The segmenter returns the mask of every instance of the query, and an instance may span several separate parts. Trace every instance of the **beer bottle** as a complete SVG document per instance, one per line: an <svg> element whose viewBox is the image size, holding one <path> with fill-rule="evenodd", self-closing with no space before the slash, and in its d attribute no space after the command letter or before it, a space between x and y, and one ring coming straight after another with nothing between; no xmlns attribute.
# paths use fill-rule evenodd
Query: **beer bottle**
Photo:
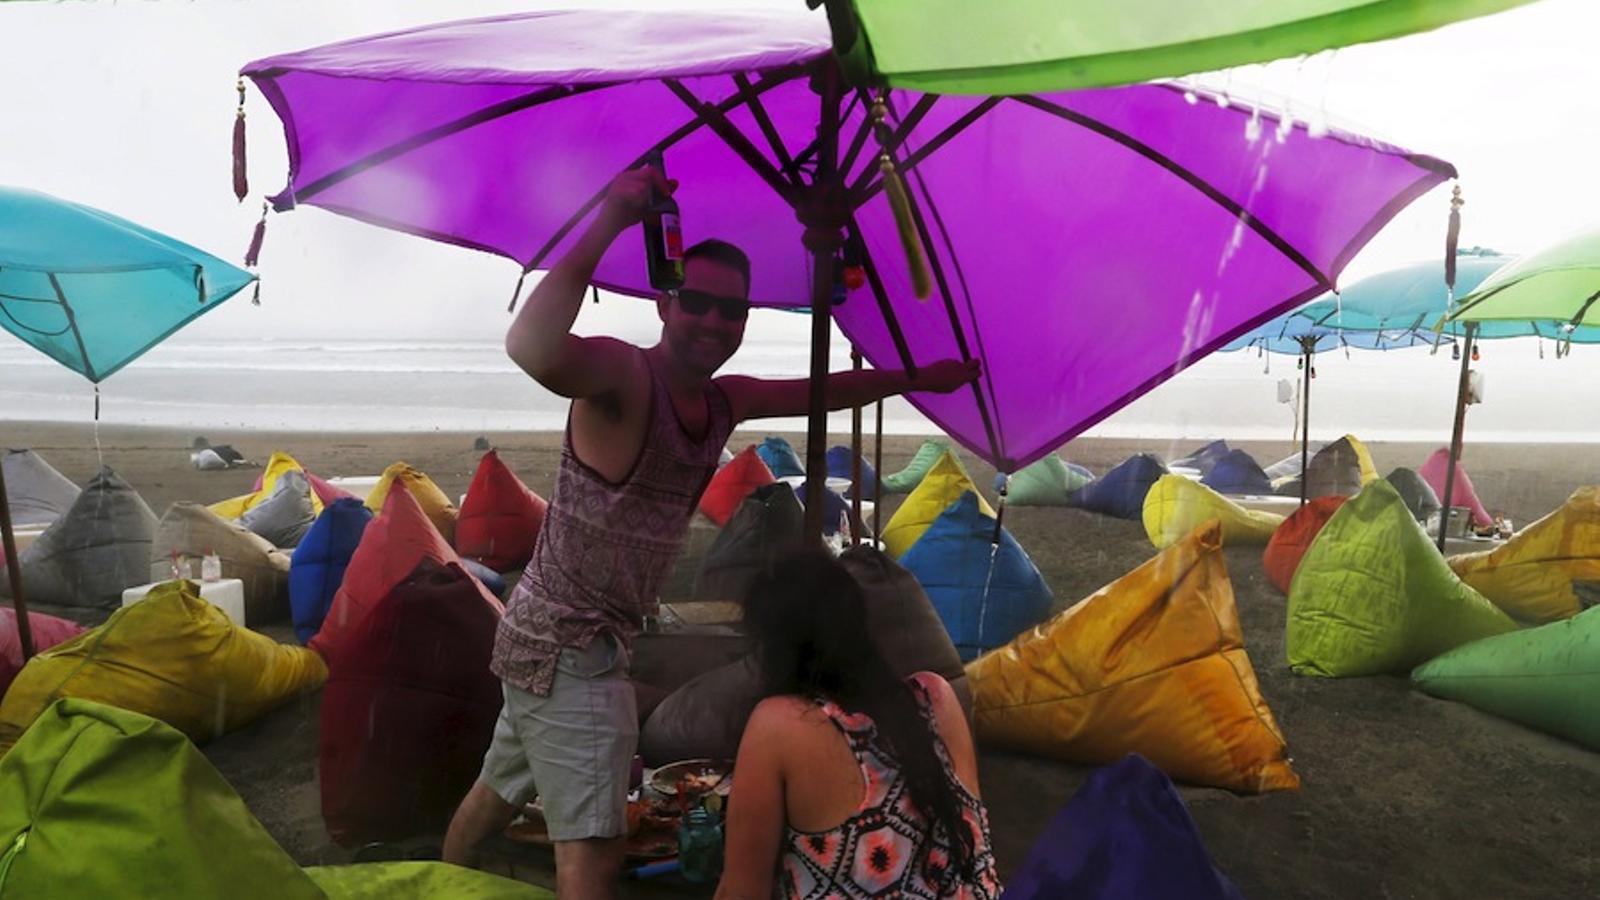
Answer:
<svg viewBox="0 0 1600 900"><path fill-rule="evenodd" d="M684 282L684 251L680 226L678 205L673 198L653 189L651 201L642 222L644 234L648 277L652 287L661 291L677 290ZM654 151L645 157L645 163L665 177L664 160L660 151Z"/></svg>

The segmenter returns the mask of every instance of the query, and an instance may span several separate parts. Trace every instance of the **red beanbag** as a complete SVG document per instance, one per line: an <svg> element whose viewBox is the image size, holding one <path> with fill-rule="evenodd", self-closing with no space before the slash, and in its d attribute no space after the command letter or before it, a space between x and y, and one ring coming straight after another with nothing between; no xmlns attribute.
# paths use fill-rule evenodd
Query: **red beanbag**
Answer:
<svg viewBox="0 0 1600 900"><path fill-rule="evenodd" d="M758 454L755 446L751 445L718 470L709 483L699 502L698 510L719 526L725 525L740 503L757 488L777 481L771 471Z"/></svg>
<svg viewBox="0 0 1600 900"><path fill-rule="evenodd" d="M1281 592L1287 595L1295 572L1304 554L1326 523L1349 498L1343 495L1327 495L1309 501L1284 520L1273 533L1264 552L1263 563L1269 580Z"/></svg>
<svg viewBox="0 0 1600 900"><path fill-rule="evenodd" d="M526 487L498 457L497 451L491 449L482 458L466 494L456 526L456 550L463 556L477 561L498 572L520 569L530 560L548 503Z"/></svg>
<svg viewBox="0 0 1600 900"><path fill-rule="evenodd" d="M475 580L456 563L442 565L426 557L345 635L340 654L331 660L321 708L319 760L322 814L333 841L348 847L372 841L394 840L425 832L441 831L477 776L494 729L502 698L499 679L488 670L500 610L483 599Z"/></svg>
<svg viewBox="0 0 1600 900"><path fill-rule="evenodd" d="M440 564L461 563L461 559L431 522L402 480L396 479L386 497L381 513L366 526L320 629L307 644L331 665L340 651L345 637L397 584L408 576L422 559L429 558ZM473 579L484 600L499 610L499 601Z"/></svg>
<svg viewBox="0 0 1600 900"><path fill-rule="evenodd" d="M10 608L0 609L0 696L4 695L7 689L24 665L20 635L17 629L16 612ZM80 634L85 628L75 623L64 619L37 613L29 613L28 617L35 653L41 652Z"/></svg>

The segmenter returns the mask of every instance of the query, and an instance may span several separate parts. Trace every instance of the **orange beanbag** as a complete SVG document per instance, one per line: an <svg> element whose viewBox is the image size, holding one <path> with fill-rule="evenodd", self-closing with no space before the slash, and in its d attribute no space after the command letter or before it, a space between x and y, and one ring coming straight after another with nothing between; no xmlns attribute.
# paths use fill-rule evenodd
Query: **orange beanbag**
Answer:
<svg viewBox="0 0 1600 900"><path fill-rule="evenodd" d="M496 450L490 450L482 458L467 492L457 521L455 549L463 556L475 560L499 573L523 568L530 558L548 505L546 501L524 485L500 459Z"/></svg>
<svg viewBox="0 0 1600 900"><path fill-rule="evenodd" d="M1273 533L1264 552L1263 563L1269 580L1282 593L1287 595L1295 572L1304 554L1326 523L1348 498L1343 495L1326 495L1309 501L1288 517Z"/></svg>
<svg viewBox="0 0 1600 900"><path fill-rule="evenodd" d="M399 583L409 575L423 558L430 558L442 565L463 562L435 527L411 493L405 480L395 479L388 490L381 513L368 524L354 553L320 630L307 643L327 661L338 655L348 633ZM474 579L487 602L500 609L501 603Z"/></svg>
<svg viewBox="0 0 1600 900"><path fill-rule="evenodd" d="M751 445L718 470L709 483L699 502L698 510L719 526L725 525L741 502L758 487L776 482L775 477L756 451L755 445Z"/></svg>

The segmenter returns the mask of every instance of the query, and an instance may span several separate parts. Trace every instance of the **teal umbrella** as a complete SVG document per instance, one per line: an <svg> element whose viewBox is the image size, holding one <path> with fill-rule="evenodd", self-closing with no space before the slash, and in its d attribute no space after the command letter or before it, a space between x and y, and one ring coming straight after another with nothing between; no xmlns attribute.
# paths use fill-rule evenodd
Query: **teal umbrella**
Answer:
<svg viewBox="0 0 1600 900"><path fill-rule="evenodd" d="M189 322L212 309L253 282L255 276L187 244L102 211L34 191L0 186L0 327L97 384Z"/></svg>
<svg viewBox="0 0 1600 900"><path fill-rule="evenodd" d="M253 282L256 277L193 247L110 214L30 190L0 187L0 326L97 385L151 347ZM4 482L0 475L0 544L3 548L24 658L31 656L33 649Z"/></svg>

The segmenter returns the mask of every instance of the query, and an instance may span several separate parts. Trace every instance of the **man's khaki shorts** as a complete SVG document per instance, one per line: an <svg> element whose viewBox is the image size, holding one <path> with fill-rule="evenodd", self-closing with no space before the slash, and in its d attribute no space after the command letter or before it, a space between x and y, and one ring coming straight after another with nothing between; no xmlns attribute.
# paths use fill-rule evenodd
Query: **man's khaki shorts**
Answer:
<svg viewBox="0 0 1600 900"><path fill-rule="evenodd" d="M559 657L550 695L543 698L503 683L504 701L479 779L508 803L519 808L537 794L541 801L551 840L562 841L618 837L626 834L626 801L632 758L637 750L638 730L635 693L628 679L629 661L626 651L614 637L604 633L583 649L564 649Z"/></svg>

